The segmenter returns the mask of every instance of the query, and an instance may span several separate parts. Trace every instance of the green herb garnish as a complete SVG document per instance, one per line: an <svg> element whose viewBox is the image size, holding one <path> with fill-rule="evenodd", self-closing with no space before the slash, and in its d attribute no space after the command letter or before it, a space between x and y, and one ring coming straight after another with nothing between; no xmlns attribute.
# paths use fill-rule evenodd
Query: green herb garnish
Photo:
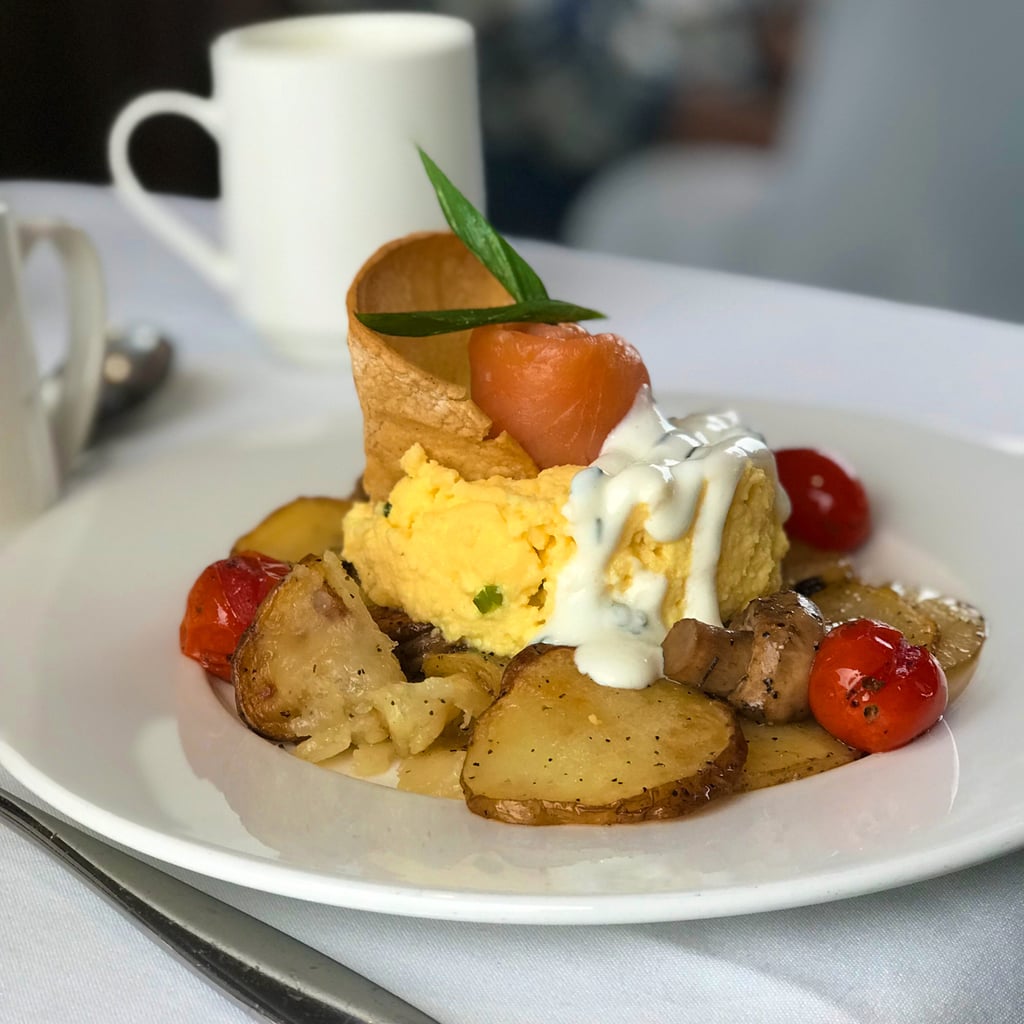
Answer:
<svg viewBox="0 0 1024 1024"><path fill-rule="evenodd" d="M473 599L473 603L482 614L486 614L495 610L501 606L503 602L503 594L500 588L496 585L490 584L482 588Z"/></svg>
<svg viewBox="0 0 1024 1024"><path fill-rule="evenodd" d="M389 517L392 510L392 504L389 500L383 503L382 514L385 518Z"/></svg>
<svg viewBox="0 0 1024 1024"><path fill-rule="evenodd" d="M518 302L549 298L546 288L536 273L460 191L422 149L418 147L421 160L433 186L446 221L457 236Z"/></svg>
<svg viewBox="0 0 1024 1024"><path fill-rule="evenodd" d="M418 151L449 227L505 288L516 302L510 305L498 307L387 313L355 313L360 322L371 329L395 336L422 337L493 324L523 322L552 324L605 317L602 313L564 301L551 299L538 275L460 191L423 150Z"/></svg>
<svg viewBox="0 0 1024 1024"><path fill-rule="evenodd" d="M429 311L414 313L392 313L356 314L362 323L381 333L408 337L423 337L482 326L517 322L554 324L592 318L599 315L588 309L555 300L546 299L495 307Z"/></svg>

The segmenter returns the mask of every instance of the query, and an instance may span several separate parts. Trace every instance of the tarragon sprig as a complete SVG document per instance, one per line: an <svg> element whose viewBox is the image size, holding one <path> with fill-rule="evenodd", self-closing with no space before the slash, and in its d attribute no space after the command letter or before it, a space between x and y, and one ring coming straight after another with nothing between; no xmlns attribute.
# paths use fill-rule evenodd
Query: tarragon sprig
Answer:
<svg viewBox="0 0 1024 1024"><path fill-rule="evenodd" d="M422 337L488 325L514 322L557 323L602 318L604 314L582 306L550 298L539 276L451 181L423 149L418 151L447 222L452 230L513 297L514 303L507 306L389 313L356 313L357 318L366 326L382 333L399 336Z"/></svg>

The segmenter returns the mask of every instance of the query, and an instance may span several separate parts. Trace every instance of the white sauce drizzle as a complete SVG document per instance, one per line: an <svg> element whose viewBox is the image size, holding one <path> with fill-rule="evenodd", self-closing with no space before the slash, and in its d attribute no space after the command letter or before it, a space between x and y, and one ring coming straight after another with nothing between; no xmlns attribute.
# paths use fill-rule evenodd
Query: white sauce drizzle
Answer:
<svg viewBox="0 0 1024 1024"><path fill-rule="evenodd" d="M660 615L668 580L636 563L628 590L612 593L604 575L632 510L640 503L649 509L645 529L656 542L677 541L692 528L691 562L685 592L684 616L720 625L717 591L717 571L725 522L746 463L754 461L776 480L773 457L762 438L741 425L735 413L695 414L669 421L656 407L649 388L642 388L630 412L607 438L596 461L573 477L568 503L562 508L577 548L559 575L554 610L537 642L574 645L576 666L603 686L642 689L661 677L663 666L661 644L667 632ZM780 517L788 516L788 502L782 489L776 486Z"/></svg>

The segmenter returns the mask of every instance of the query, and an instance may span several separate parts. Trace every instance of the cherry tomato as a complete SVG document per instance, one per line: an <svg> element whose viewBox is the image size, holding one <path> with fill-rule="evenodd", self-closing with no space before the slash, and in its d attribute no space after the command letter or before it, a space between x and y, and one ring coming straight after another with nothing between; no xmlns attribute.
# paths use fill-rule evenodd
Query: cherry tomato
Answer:
<svg viewBox="0 0 1024 1024"><path fill-rule="evenodd" d="M180 648L184 654L197 661L210 673L230 682L231 676L230 659L242 635L251 623L262 600L291 571L291 565L255 552L246 552L212 563L202 572L191 588L179 633Z"/></svg>
<svg viewBox="0 0 1024 1024"><path fill-rule="evenodd" d="M779 450L775 454L780 483L790 499L793 509L785 528L790 536L820 549L843 551L853 550L867 540L871 527L870 507L864 487L853 470L834 458L813 449L794 448Z"/></svg>
<svg viewBox="0 0 1024 1024"><path fill-rule="evenodd" d="M809 701L814 718L833 736L858 749L870 753L890 750L905 745L932 726L942 715L947 705L947 682L941 666L926 648L910 645L898 629L872 620L860 619L835 627L824 636L813 663L809 683Z"/></svg>

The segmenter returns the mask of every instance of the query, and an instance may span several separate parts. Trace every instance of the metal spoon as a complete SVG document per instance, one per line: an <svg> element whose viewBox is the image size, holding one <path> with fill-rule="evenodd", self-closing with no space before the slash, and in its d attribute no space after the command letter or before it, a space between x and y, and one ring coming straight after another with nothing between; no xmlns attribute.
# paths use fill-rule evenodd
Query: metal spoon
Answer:
<svg viewBox="0 0 1024 1024"><path fill-rule="evenodd" d="M108 330L100 401L97 410L94 431L122 413L136 406L156 391L167 380L173 361L173 344L153 325L143 321Z"/></svg>
<svg viewBox="0 0 1024 1024"><path fill-rule="evenodd" d="M110 328L107 333L100 394L90 439L95 441L102 428L149 397L166 381L171 369L174 353L173 344L153 324L138 322L119 328ZM63 364L44 377L42 389L44 403L52 407L59 397Z"/></svg>
<svg viewBox="0 0 1024 1024"><path fill-rule="evenodd" d="M245 1005L255 1009L277 1024L439 1024L436 1020L357 973L282 932L16 798L0 788L0 819L15 825L80 874L122 910L127 912L182 958Z"/></svg>

